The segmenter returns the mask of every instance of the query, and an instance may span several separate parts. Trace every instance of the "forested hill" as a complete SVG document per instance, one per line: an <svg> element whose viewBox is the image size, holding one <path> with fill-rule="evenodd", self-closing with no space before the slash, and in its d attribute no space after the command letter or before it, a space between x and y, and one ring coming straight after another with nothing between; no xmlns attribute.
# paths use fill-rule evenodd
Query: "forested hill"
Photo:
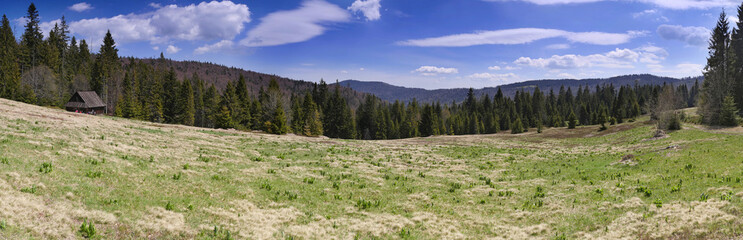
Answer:
<svg viewBox="0 0 743 240"><path fill-rule="evenodd" d="M226 86L228 82L234 82L241 75L245 78L247 87L250 95L257 96L261 88L267 89L271 79L275 79L279 84L282 94L287 102L292 94L302 95L313 89L314 83L308 81L291 79L272 74L268 74L206 62L188 61L179 61L168 59L156 59L146 58L142 59L130 58L122 58L122 65L126 66L132 61L140 61L153 67L163 64L162 69L173 69L177 79L187 79L192 78L195 74L208 85L213 84L220 93ZM353 107L358 106L365 94L345 87L341 85L341 95L347 100L349 105Z"/></svg>
<svg viewBox="0 0 743 240"><path fill-rule="evenodd" d="M580 86L587 86L591 87L591 92L596 85L612 84L615 86L636 85L658 85L669 84L678 85L685 84L689 86L693 85L696 80L703 81L703 77L683 78L679 79L677 78L663 77L647 74L642 74L638 75L626 75L608 78L599 78L578 80L572 79L548 80L534 80L503 85L496 87L490 87L473 90L476 96L486 95L494 96L500 87L505 96L513 97L517 91L523 91L532 92L534 88L538 86L542 91L547 93L551 90L558 92L563 85L566 88L570 87L573 91L577 90ZM467 96L468 88L444 89L428 90L420 88L410 88L391 85L383 82L369 82L354 80L346 80L339 83L342 87L348 87L357 91L372 94L383 100L391 102L397 100L408 102L414 99L420 102L439 102L443 103L460 102L464 101Z"/></svg>

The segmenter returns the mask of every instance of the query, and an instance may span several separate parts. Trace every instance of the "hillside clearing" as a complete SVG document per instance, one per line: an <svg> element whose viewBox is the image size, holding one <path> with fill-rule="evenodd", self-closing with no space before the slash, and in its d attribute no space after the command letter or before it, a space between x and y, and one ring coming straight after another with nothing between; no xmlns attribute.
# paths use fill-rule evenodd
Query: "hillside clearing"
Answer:
<svg viewBox="0 0 743 240"><path fill-rule="evenodd" d="M87 116L0 99L0 238L80 238L79 227L85 220L95 223L96 238L201 239L232 237L251 239L297 238L310 239L393 238L448 239L600 238L607 239L668 238L713 238L742 237L743 141L740 128L711 131L694 127L670 133L668 138L652 140L653 126L642 119L597 132L598 126L580 127L576 130L547 129L542 133L449 136L383 141L363 141L271 135L160 124L107 117ZM636 165L616 163L631 154Z"/></svg>

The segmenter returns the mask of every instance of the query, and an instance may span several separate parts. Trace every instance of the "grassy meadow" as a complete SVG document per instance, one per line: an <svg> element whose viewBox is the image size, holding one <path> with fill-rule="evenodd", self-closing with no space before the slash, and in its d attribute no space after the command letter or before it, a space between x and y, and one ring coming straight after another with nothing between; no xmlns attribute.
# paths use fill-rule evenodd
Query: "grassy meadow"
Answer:
<svg viewBox="0 0 743 240"><path fill-rule="evenodd" d="M467 239L574 239L739 238L743 236L743 129L710 129L690 124L664 138L653 138L654 128L646 117L599 132L597 125L573 129L548 129L540 133L451 136L382 141L364 141L270 135L229 130L214 130L78 114L0 99L0 239Z"/></svg>

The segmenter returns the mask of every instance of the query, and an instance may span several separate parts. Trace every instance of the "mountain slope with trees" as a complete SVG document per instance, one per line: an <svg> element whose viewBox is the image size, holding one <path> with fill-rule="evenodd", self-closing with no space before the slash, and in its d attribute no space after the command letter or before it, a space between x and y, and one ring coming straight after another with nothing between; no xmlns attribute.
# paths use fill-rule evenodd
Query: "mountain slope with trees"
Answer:
<svg viewBox="0 0 743 240"><path fill-rule="evenodd" d="M557 90L561 87L569 87L575 89L581 86L609 85L620 86L628 85L632 86L637 85L656 85L671 84L676 86L681 85L691 86L697 81L702 82L704 78L702 77L677 78L663 77L647 74L638 74L636 75L626 75L607 78L581 79L583 80L567 79L541 80L534 80L502 85L497 87L489 87L478 89L474 89L474 93L479 96L487 94L491 96L495 95L500 87L504 95L511 97L515 96L517 91L523 91L532 92L537 86L543 91ZM382 82L350 80L345 80L338 83L343 87L347 87L357 91L374 95L385 101L393 102L397 100L404 102L409 102L415 99L419 102L429 103L438 102L448 103L455 102L461 102L465 100L468 92L468 88L442 89L429 90L420 88L411 88L396 86Z"/></svg>

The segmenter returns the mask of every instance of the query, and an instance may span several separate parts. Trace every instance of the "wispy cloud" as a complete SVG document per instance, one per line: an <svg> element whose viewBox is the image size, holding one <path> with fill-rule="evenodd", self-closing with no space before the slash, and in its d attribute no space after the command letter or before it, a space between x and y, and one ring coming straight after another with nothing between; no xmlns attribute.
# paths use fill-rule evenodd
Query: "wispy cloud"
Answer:
<svg viewBox="0 0 743 240"><path fill-rule="evenodd" d="M520 77L513 73L496 74L490 73L476 73L468 76L468 78L479 79L497 82L513 82L521 79L520 78Z"/></svg>
<svg viewBox="0 0 743 240"><path fill-rule="evenodd" d="M248 32L248 36L239 43L250 47L273 46L294 43L303 42L323 34L326 30L325 25L333 23L349 21L350 17L349 12L335 5L322 0L309 0L302 3L301 7L294 10L274 12L262 18L260 24Z"/></svg>
<svg viewBox="0 0 743 240"><path fill-rule="evenodd" d="M634 37L643 36L645 32L632 31L625 33L585 32L573 32L555 29L529 28L519 28L517 29L510 29L490 31L483 31L472 33L450 35L439 37L409 40L398 42L399 45L425 47L462 47L480 45L510 45L530 43L539 40L551 38L564 38L572 42L599 45L615 45L625 43Z"/></svg>
<svg viewBox="0 0 743 240"><path fill-rule="evenodd" d="M206 45L196 48L194 51L195 54L202 54L220 52L227 52L233 50L235 45L232 40L223 40L216 43L210 45Z"/></svg>
<svg viewBox="0 0 743 240"><path fill-rule="evenodd" d="M627 0L630 1L645 3L663 8L678 10L691 9L708 9L713 8L735 6L741 3L736 0ZM539 5L547 5L570 4L592 3L596 2L611 1L609 0L485 0L483 1L494 2L519 1L527 2Z"/></svg>
<svg viewBox="0 0 743 240"><path fill-rule="evenodd" d="M458 73L458 69L456 68L450 68L431 66L421 66L421 67L413 71L414 72L420 73L425 76L434 76L438 74L454 74Z"/></svg>
<svg viewBox="0 0 743 240"><path fill-rule="evenodd" d="M555 50L569 49L570 47L570 45L568 44L552 44L545 47L548 49L557 49Z"/></svg>

